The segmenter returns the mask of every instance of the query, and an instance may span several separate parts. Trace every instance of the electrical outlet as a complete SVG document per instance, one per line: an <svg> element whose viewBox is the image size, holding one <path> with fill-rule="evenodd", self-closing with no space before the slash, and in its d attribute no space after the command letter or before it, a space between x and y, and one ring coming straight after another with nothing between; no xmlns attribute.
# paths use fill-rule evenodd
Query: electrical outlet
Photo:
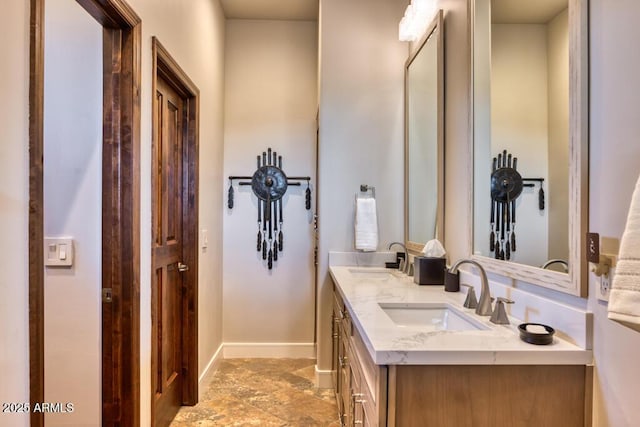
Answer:
<svg viewBox="0 0 640 427"><path fill-rule="evenodd" d="M604 274L596 279L600 282L596 288L596 295L597 299L601 301L608 302L611 288L611 282L613 275L613 270L610 270L608 274Z"/></svg>

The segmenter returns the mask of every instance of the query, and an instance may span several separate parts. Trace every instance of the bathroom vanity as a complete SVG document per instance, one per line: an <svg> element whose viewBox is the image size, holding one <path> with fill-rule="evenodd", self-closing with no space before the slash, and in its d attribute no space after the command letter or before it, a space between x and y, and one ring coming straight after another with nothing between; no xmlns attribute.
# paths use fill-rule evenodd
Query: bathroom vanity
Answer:
<svg viewBox="0 0 640 427"><path fill-rule="evenodd" d="M464 293L445 293L442 286L416 286L411 279L393 270L378 268L333 266L330 271L334 282L333 323L333 360L334 382L341 421L346 426L360 425L377 426L456 426L584 426L590 424L590 382L592 353L555 336L552 346L537 346L521 342L517 330L517 319L510 325L494 325L485 317L477 316L472 310L462 308Z"/></svg>

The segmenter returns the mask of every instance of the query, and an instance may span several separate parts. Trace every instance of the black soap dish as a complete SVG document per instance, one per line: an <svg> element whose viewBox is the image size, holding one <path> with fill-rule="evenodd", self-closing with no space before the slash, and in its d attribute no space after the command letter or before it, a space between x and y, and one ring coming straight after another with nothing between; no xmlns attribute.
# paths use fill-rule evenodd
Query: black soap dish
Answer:
<svg viewBox="0 0 640 427"><path fill-rule="evenodd" d="M540 345L547 345L553 343L553 337L555 330L551 327L547 325L536 323L522 323L518 327L520 334L520 338L524 341L531 344ZM540 333L532 332L527 330L527 326L538 326L543 328L547 331L544 333Z"/></svg>

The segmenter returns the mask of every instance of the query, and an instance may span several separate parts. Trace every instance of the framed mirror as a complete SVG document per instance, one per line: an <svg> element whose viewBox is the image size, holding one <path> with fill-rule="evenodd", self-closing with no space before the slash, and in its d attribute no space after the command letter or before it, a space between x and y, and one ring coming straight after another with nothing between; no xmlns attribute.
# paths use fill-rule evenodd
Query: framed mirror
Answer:
<svg viewBox="0 0 640 427"><path fill-rule="evenodd" d="M405 241L408 251L420 252L427 241L437 238L443 243L444 205L444 152L443 129L444 121L443 98L444 94L443 73L443 19L442 10L438 12L422 37L414 46L405 65Z"/></svg>
<svg viewBox="0 0 640 427"><path fill-rule="evenodd" d="M587 224L588 171L587 26L587 0L549 0L523 3L517 0L470 0L471 22L473 141L473 186L471 254L489 270L508 277L578 296L586 296L586 261L581 258Z"/></svg>

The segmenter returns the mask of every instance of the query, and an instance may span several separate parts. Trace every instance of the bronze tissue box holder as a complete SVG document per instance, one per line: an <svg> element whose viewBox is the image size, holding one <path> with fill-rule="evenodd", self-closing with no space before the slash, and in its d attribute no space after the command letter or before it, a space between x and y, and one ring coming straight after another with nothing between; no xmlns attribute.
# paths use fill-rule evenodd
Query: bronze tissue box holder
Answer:
<svg viewBox="0 0 640 427"><path fill-rule="evenodd" d="M414 259L414 282L419 285L444 285L444 275L446 268L446 258L442 257L430 257L416 256Z"/></svg>

